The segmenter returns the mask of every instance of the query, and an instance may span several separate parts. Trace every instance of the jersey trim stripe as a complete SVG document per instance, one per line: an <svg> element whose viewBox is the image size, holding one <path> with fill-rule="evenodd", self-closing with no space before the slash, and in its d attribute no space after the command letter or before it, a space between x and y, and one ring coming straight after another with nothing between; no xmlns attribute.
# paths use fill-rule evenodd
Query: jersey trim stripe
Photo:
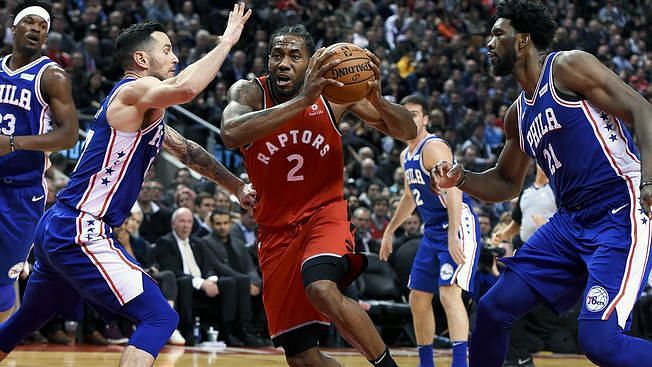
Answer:
<svg viewBox="0 0 652 367"><path fill-rule="evenodd" d="M114 184L109 191L106 197L102 208L100 211L100 216L104 216L113 197L115 192L116 192L125 176L124 174L132 159L137 146L140 142L142 135L140 131L137 134L126 159L122 166L118 175L118 181L114 180Z"/></svg>
<svg viewBox="0 0 652 367"><path fill-rule="evenodd" d="M534 105L537 99L539 90L540 87L543 79L543 75L545 74L545 69L552 54L549 54L546 58L544 62L543 67L539 76L538 82L536 87L533 93L533 97L529 101L525 93L523 93L525 103L531 106Z"/></svg>
<svg viewBox="0 0 652 367"><path fill-rule="evenodd" d="M254 79L261 90L262 96L262 104L263 110L266 109L267 109L266 96L265 89L264 87L258 78L254 78Z"/></svg>
<svg viewBox="0 0 652 367"><path fill-rule="evenodd" d="M322 96L324 95L320 95L320 99L325 107L325 109L326 109L333 127L337 133L341 138L342 134L336 121L337 121L331 107L329 102Z"/></svg>
<svg viewBox="0 0 652 367"><path fill-rule="evenodd" d="M554 54L550 67L549 80L549 88L548 88L551 92L552 97L555 102L563 106L570 108L577 108L581 107L581 101L567 101L557 94L554 82L553 71L555 58L560 54L559 52Z"/></svg>
<svg viewBox="0 0 652 367"><path fill-rule="evenodd" d="M517 116L517 127L519 138L519 143L521 151L527 155L525 148L523 134L523 128L521 104L521 99L525 99L523 91L517 100L516 104Z"/></svg>
<svg viewBox="0 0 652 367"><path fill-rule="evenodd" d="M93 188L94 188L97 177L102 171L99 171L92 175L89 181L89 185L76 208L80 210L83 208L91 193ZM102 169L107 166L110 157L112 152L111 151L113 147L113 142L115 138L115 131L114 129L112 134L103 161ZM79 160L81 162L81 156Z"/></svg>
<svg viewBox="0 0 652 367"><path fill-rule="evenodd" d="M98 269L103 277L107 282L110 288L122 306L125 302L123 297L120 293L113 281L104 267L101 262L99 262L96 256L89 249L85 241L81 240L83 227L82 226L83 217L87 214L83 212L78 215L76 219L77 223L77 231L76 242L82 249L85 254L90 258L93 263Z"/></svg>
<svg viewBox="0 0 652 367"><path fill-rule="evenodd" d="M612 121L615 121L618 134L625 141L626 153L626 154L636 162L640 164L640 161L636 156L629 148L629 142L626 136L623 132L622 121L619 119L615 118L615 120L612 116Z"/></svg>
<svg viewBox="0 0 652 367"><path fill-rule="evenodd" d="M34 66L45 59L50 59L46 56L42 56L26 65L23 66L13 71L11 70L7 64L8 60L12 55L11 53L3 58L2 67L3 70L10 76L14 76L21 73L30 68Z"/></svg>

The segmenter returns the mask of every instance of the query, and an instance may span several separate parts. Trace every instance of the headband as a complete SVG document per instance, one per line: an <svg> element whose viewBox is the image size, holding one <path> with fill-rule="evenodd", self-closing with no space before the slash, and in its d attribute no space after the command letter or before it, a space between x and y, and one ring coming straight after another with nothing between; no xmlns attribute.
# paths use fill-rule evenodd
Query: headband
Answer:
<svg viewBox="0 0 652 367"><path fill-rule="evenodd" d="M47 29L49 32L50 24L50 16L48 12L43 8L39 6L29 6L18 13L14 19L13 26L16 26L23 18L27 16L34 15L38 16L42 18L46 21L47 25Z"/></svg>

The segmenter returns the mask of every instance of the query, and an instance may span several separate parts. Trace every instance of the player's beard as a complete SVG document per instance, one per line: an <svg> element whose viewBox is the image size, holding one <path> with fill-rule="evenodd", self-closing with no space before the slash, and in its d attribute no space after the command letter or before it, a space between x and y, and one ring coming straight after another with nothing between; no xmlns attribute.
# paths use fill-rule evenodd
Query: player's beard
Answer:
<svg viewBox="0 0 652 367"><path fill-rule="evenodd" d="M271 87L275 97L278 99L288 100L297 96L303 85L303 79L295 80L292 87L290 90L281 90L276 83L277 75L274 73L270 73L269 78Z"/></svg>
<svg viewBox="0 0 652 367"><path fill-rule="evenodd" d="M494 65L494 74L497 76L505 76L511 74L517 59L516 53L514 49L515 40L510 47L508 47L506 52L502 55L496 54L496 61Z"/></svg>

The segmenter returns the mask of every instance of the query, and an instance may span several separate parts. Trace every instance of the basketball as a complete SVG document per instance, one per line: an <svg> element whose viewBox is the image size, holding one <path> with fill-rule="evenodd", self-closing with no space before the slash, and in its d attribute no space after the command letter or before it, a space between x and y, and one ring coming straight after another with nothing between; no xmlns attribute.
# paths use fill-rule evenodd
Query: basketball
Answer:
<svg viewBox="0 0 652 367"><path fill-rule="evenodd" d="M345 84L341 87L329 85L323 89L323 93L329 101L340 104L353 102L362 99L368 94L369 90L368 81L374 80L375 75L369 64L371 60L362 48L352 43L337 43L328 47L324 52L335 50L334 54L324 60L322 64L326 64L336 59L341 59L340 63L326 72L323 77L333 79Z"/></svg>

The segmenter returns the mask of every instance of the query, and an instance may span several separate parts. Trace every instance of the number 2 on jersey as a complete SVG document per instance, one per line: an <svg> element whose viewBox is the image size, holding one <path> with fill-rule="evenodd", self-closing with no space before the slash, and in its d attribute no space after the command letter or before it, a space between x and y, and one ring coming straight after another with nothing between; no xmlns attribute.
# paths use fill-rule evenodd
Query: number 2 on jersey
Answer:
<svg viewBox="0 0 652 367"><path fill-rule="evenodd" d="M548 144L548 147L543 149L543 154L548 163L548 164L550 175L554 175L556 171L557 170L562 167L562 163L558 160L554 151L551 144Z"/></svg>
<svg viewBox="0 0 652 367"><path fill-rule="evenodd" d="M0 129L0 132L4 135L13 135L15 131L15 127L16 119L14 115L12 114L6 114L4 115L0 115L0 126L4 125L5 126Z"/></svg>
<svg viewBox="0 0 652 367"><path fill-rule="evenodd" d="M417 206L420 206L424 204L424 203L421 199L421 194L419 190L418 189L414 189L412 192L413 194L414 200Z"/></svg>
<svg viewBox="0 0 652 367"><path fill-rule="evenodd" d="M289 156L288 155L287 160L290 162L296 161L296 162L295 166L291 169L290 170L287 175L287 181L292 182L299 181L303 181L305 176L301 175L297 175L297 173L302 167L304 163L304 159L301 155L297 154L293 154Z"/></svg>

